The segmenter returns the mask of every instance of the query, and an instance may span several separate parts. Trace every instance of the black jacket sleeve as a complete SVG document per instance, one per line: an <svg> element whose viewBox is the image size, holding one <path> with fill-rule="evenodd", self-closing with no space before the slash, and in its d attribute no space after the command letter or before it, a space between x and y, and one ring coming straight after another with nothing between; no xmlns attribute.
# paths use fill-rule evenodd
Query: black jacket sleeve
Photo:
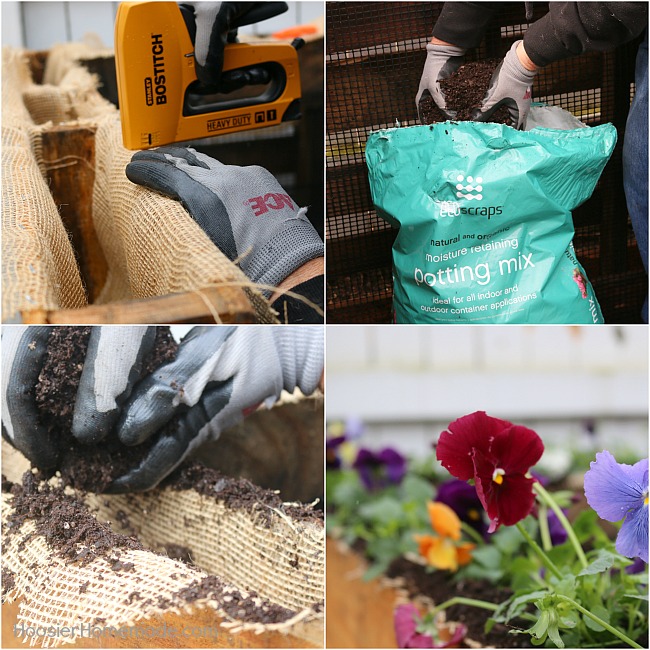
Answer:
<svg viewBox="0 0 650 650"><path fill-rule="evenodd" d="M524 36L524 46L527 54L536 65L542 67L550 63L589 51L607 51L633 39L647 29L648 19L648 3L644 1L634 2L555 2L549 2L549 12L529 27Z"/></svg>
<svg viewBox="0 0 650 650"><path fill-rule="evenodd" d="M433 36L450 44L467 49L476 47L480 44L487 26L498 4L491 2L457 2L445 2L433 30Z"/></svg>

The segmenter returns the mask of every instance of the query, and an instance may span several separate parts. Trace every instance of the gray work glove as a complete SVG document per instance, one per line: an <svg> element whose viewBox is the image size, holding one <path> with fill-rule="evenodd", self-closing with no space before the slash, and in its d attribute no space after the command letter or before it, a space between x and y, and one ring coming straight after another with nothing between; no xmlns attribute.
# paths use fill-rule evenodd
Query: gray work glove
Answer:
<svg viewBox="0 0 650 650"><path fill-rule="evenodd" d="M262 402L268 407L276 401L283 389L292 391L297 387L305 394L311 394L318 386L324 366L323 329L319 327L195 327L181 342L175 360L161 366L145 379L141 379L142 361L154 345L154 327L93 327L75 402L72 432L80 442L97 443L109 435L117 436L124 445L138 445L157 433L161 434L139 467L113 481L107 492L141 491L154 487L204 440L217 438L223 429L235 424ZM40 469L55 469L63 453L57 436L52 438L41 424L33 394L44 360L51 327L10 327L3 331L2 380L2 434ZM159 430L174 418L164 432Z"/></svg>
<svg viewBox="0 0 650 650"><path fill-rule="evenodd" d="M313 393L319 385L324 367L324 340L322 327L289 327L250 326L244 327L205 326L194 328L182 341L175 360L162 366L136 386L117 424L116 433L125 445L138 445L170 423L170 430L166 429L138 468L113 482L110 492L142 491L153 487L168 474L193 450L206 440L215 440L223 430L236 424L259 405L273 406L284 389L292 393L297 387L306 395Z"/></svg>
<svg viewBox="0 0 650 650"><path fill-rule="evenodd" d="M95 327L91 332L74 408L72 432L81 443L98 443L111 432L120 414L120 407L129 396L135 382L140 379L143 360L153 348L156 328L143 326L126 327ZM2 339L2 426L4 435L36 466L45 470L55 468L62 452L57 437L51 437L41 423L33 392L45 361L48 339L53 327L35 326L4 327Z"/></svg>
<svg viewBox="0 0 650 650"><path fill-rule="evenodd" d="M241 167L223 164L213 158L189 148L173 147L161 147L135 153L126 169L126 175L133 182L172 198L179 200L216 246L232 261L237 260L246 276L253 282L262 285L261 290L268 296L272 292L265 287L275 287L290 274L308 261L324 255L323 242L306 216L306 208L299 208L271 174L260 166Z"/></svg>
<svg viewBox="0 0 650 650"><path fill-rule="evenodd" d="M429 94L439 109L450 119L455 118L455 112L447 110L445 97L440 88L439 81L452 75L463 62L463 57L466 51L465 49L451 45L438 45L429 43L426 47L427 55L415 101L420 114L420 101Z"/></svg>
<svg viewBox="0 0 650 650"><path fill-rule="evenodd" d="M522 41L516 41L506 55L495 71L492 78L485 97L481 105L472 116L472 121L488 122L496 110L503 105L507 106L516 129L522 129L525 125L532 99L532 85L537 72L526 69L521 63L516 53L517 46Z"/></svg>
<svg viewBox="0 0 650 650"><path fill-rule="evenodd" d="M285 2L234 2L184 1L179 4L193 10L196 25L195 46L195 62L198 80L207 85L215 85L219 83L223 67L225 44L236 41L236 32L238 27L258 22L284 12L289 8Z"/></svg>

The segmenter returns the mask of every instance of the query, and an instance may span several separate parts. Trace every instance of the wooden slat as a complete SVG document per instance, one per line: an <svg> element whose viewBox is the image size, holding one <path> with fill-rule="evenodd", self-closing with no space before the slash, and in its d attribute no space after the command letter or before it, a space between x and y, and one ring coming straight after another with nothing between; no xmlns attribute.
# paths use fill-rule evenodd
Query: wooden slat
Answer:
<svg viewBox="0 0 650 650"><path fill-rule="evenodd" d="M21 312L22 321L27 324L102 324L211 323L215 322L232 323L256 323L255 312L244 291L238 287L224 286L207 288L197 291L138 300L117 302L99 306L92 306L71 310L34 310Z"/></svg>
<svg viewBox="0 0 650 650"><path fill-rule="evenodd" d="M107 263L95 232L92 215L93 193L95 174L95 144L94 140L96 127L57 125L45 130L41 133L42 149L42 160L38 162L43 166L52 196L59 210L63 223L70 234L82 277L88 293L89 302L93 302L99 294L106 281Z"/></svg>
<svg viewBox="0 0 650 650"><path fill-rule="evenodd" d="M326 560L327 564L327 579L326 598L328 623L326 633L326 648L397 648L393 624L393 612L397 602L396 592L382 584L380 580L364 581L360 578L367 567L355 554L344 552L337 546L337 542L328 539Z"/></svg>
<svg viewBox="0 0 650 650"><path fill-rule="evenodd" d="M88 635L77 639L72 643L60 644L67 648L274 648L322 648L324 632L322 620L296 626L295 632L285 633L270 631L260 634L249 631L232 634L225 628L217 628L225 620L215 615L214 611L208 608L196 609L190 615L186 612L168 612L163 616L155 616L142 621L133 628L118 628L120 634L110 635L98 635L94 638ZM2 605L2 648L24 648L28 646L19 635L21 629L18 615L21 599L10 604L6 603ZM183 631L193 630L194 634L181 635ZM217 634L200 632L217 629ZM86 625L92 625L93 621L88 621Z"/></svg>

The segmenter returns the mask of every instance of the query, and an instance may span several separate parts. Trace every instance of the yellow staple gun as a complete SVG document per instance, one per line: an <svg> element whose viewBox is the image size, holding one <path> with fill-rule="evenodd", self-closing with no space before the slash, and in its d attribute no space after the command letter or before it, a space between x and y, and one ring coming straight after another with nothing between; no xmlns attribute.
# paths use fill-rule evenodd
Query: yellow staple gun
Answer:
<svg viewBox="0 0 650 650"><path fill-rule="evenodd" d="M118 7L115 30L115 52L119 102L124 146L134 150L270 126L300 117L300 79L297 49L301 43L233 43L225 45L223 77L236 70L240 78L251 80L244 89L206 89L197 80L194 57L194 15L174 2L123 2ZM262 14L253 15L239 25L254 23L270 15L263 15L265 5L277 5L277 3L259 3Z"/></svg>

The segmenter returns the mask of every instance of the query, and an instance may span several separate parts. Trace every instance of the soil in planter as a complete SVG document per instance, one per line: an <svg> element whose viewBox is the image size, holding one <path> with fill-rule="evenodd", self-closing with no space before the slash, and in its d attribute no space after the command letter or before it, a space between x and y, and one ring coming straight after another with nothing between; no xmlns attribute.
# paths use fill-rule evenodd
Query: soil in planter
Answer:
<svg viewBox="0 0 650 650"><path fill-rule="evenodd" d="M431 598L437 605L457 595L496 603L503 602L511 593L506 589L500 588L486 581L473 581L453 582L451 578L441 578L441 572L429 573L421 566L400 557L391 564L386 573L387 577L403 579L405 588L411 597L421 595ZM511 648L532 648L529 635L511 634L507 631L512 628L497 623L488 635L483 630L489 613L482 609L466 606L454 606L445 610L447 620L461 622L468 628L467 637L473 641L480 643L482 647Z"/></svg>
<svg viewBox="0 0 650 650"><path fill-rule="evenodd" d="M136 538L114 533L108 526L101 523L91 514L87 506L78 497L65 493L63 485L55 486L40 480L33 472L27 472L23 475L22 484L12 484L10 488L12 513L7 517L4 533L6 537L18 534L26 521L32 521L35 525L37 535L42 535L53 552L67 561L88 565L98 558L106 558L112 571L130 571L135 568L133 563L120 561L121 549L149 551ZM253 591L241 591L225 583L216 576L207 576L172 594L170 598L158 598L157 602L143 600L142 605L154 605L162 609L178 608L202 598L214 600L226 615L241 621L266 624L271 623L281 623L293 617L296 612L266 600ZM2 572L3 589L5 593L14 587L14 574L5 567ZM141 599L137 591L128 595L127 602ZM18 551L32 538L33 532L21 540ZM88 581L80 586L79 592L84 594L88 586ZM6 482L2 485L7 489L10 483Z"/></svg>
<svg viewBox="0 0 650 650"><path fill-rule="evenodd" d="M457 112L454 121L469 121L474 110L481 104L489 86L494 71L500 62L500 59L485 59L480 61L467 63L461 66L447 78L440 80L440 87L445 96L448 110ZM446 121L448 119L436 105L430 95L420 101L419 108L422 124L429 124ZM514 126L507 107L501 106L491 117L491 122Z"/></svg>
<svg viewBox="0 0 650 650"><path fill-rule="evenodd" d="M192 490L223 503L228 508L257 514L258 521L268 527L271 523L274 515L273 510L279 511L295 521L316 522L322 525L324 512L302 504L285 504L276 492L259 487L246 479L229 477L216 470L205 466L197 462L183 464L161 483L161 487L168 487L174 490Z"/></svg>
<svg viewBox="0 0 650 650"><path fill-rule="evenodd" d="M159 437L153 437L139 445L131 447L125 446L114 436L109 436L103 441L94 445L81 445L71 433L72 422L75 400L91 331L91 327L59 327L53 329L50 335L45 361L35 388L35 399L38 406L42 424L50 436L58 436L65 450L58 469L65 484L83 491L102 493L113 480L139 465ZM142 377L146 376L163 363L174 358L178 347L172 336L168 327L157 327L154 349L144 360ZM165 428L158 435L165 435Z"/></svg>
<svg viewBox="0 0 650 650"><path fill-rule="evenodd" d="M36 532L44 537L49 545L57 554L70 561L78 561L82 564L86 564L98 557L109 559L113 570L129 570L133 568L132 564L119 562L119 549L129 549L144 550L143 546L133 537L116 534L106 525L100 523L89 511L86 505L77 497L65 494L63 486L53 486L45 482L40 482L38 476L27 471L23 476L21 484L15 483L11 488L13 512L8 516L5 535L16 534L27 520L33 521L36 527ZM22 541L20 549L29 538Z"/></svg>

